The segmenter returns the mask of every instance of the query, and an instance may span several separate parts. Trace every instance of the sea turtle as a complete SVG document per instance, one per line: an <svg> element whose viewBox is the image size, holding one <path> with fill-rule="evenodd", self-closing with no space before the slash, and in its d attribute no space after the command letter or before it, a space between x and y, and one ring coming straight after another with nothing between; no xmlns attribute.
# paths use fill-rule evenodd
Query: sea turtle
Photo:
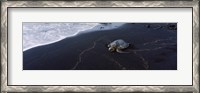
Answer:
<svg viewBox="0 0 200 93"><path fill-rule="evenodd" d="M115 52L122 53L127 53L129 52L125 52L121 50L128 48L130 45L130 44L121 39L118 39L114 41L107 45L109 46L106 47L110 48L108 50L112 52L117 51Z"/></svg>

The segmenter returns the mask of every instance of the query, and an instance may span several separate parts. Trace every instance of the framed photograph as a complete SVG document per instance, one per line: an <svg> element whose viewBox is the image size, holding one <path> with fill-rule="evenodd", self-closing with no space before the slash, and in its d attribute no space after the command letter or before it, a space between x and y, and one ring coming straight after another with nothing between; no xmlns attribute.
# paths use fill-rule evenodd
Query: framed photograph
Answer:
<svg viewBox="0 0 200 93"><path fill-rule="evenodd" d="M112 1L3 1L1 4L1 86L1 92L86 92L188 92L199 93L199 1Z"/></svg>

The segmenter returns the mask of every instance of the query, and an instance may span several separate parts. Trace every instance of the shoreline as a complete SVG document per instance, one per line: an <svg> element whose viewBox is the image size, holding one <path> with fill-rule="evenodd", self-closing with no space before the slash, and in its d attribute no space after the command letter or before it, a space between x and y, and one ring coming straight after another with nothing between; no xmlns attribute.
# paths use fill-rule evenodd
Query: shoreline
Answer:
<svg viewBox="0 0 200 93"><path fill-rule="evenodd" d="M94 31L89 33L85 33L78 35L74 37L64 39L58 42L51 44L37 47L24 52L23 55L23 69L26 70L85 70L177 70L177 35L176 30L170 31L166 28L161 28L157 29L145 27L145 24L127 24L115 29L100 31ZM110 52L106 46L108 44L112 41L118 39L122 39L134 46L134 47L127 48L131 50L130 53L124 53ZM160 25L166 25L165 23Z"/></svg>

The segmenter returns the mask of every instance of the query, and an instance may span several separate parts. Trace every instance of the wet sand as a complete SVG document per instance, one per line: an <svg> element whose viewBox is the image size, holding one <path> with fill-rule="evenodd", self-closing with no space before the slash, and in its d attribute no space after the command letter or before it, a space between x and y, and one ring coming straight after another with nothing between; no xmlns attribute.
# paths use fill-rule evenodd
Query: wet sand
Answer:
<svg viewBox="0 0 200 93"><path fill-rule="evenodd" d="M23 52L23 69L26 70L177 70L177 31L173 29L170 29L166 23L154 24L150 25L141 23L136 23L134 24L126 24L116 29L108 30L104 30L85 33L79 34L75 36L67 38L55 43L43 46L36 47L29 50ZM131 46L125 50L130 53L125 53L109 52L107 46L105 45L117 39L122 39L131 44Z"/></svg>

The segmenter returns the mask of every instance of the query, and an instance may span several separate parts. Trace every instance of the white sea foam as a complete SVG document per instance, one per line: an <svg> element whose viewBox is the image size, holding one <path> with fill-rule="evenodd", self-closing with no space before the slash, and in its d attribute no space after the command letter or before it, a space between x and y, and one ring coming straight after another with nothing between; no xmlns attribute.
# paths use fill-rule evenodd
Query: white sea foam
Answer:
<svg viewBox="0 0 200 93"><path fill-rule="evenodd" d="M124 24L125 23L23 23L23 51L25 51L32 48L43 45L51 44L52 43L57 42L67 37L75 36L76 35L81 32L86 32L95 31L104 30L113 29L118 27Z"/></svg>

